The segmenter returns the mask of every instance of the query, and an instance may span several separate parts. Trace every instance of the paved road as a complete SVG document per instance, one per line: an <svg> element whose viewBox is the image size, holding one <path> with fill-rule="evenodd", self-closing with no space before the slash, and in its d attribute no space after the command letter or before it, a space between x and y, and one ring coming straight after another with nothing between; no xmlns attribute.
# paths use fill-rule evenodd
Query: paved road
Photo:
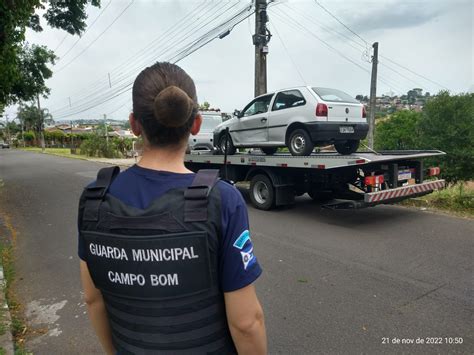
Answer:
<svg viewBox="0 0 474 355"><path fill-rule="evenodd" d="M473 279L474 221L394 206L384 206L358 211L328 211L302 196L294 208L268 212L258 211L249 206L249 211L256 251L265 272L257 284L259 294L265 309L271 354L356 353L474 353L473 315L474 305ZM77 200L83 186L93 178L100 164L33 153L1 150L0 155L0 177L5 185L0 190L0 217L10 216L17 231L16 252L17 292L25 308L30 327L41 331L28 339L27 346L37 354L56 354L101 353L90 327L81 298L77 266L75 221ZM463 345L434 345L382 344L383 338L414 339L428 337L459 337L463 338Z"/></svg>

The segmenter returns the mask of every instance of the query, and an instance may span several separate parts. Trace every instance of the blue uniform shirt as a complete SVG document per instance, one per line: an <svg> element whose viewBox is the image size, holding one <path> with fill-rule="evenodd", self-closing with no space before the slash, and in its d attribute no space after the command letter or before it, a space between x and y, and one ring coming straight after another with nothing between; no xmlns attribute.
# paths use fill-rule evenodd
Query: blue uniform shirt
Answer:
<svg viewBox="0 0 474 355"><path fill-rule="evenodd" d="M220 180L216 187L220 189L221 201L222 236L220 236L219 251L219 271L221 288L223 292L230 292L244 287L254 282L260 275L262 270L253 252L253 245L250 238L248 217L246 205L239 191L234 187ZM135 165L119 174L110 187L109 193L126 204L141 209L145 209L155 200L171 189L190 186L196 174L182 174L153 170ZM79 237L78 255L84 261L86 253L83 239Z"/></svg>

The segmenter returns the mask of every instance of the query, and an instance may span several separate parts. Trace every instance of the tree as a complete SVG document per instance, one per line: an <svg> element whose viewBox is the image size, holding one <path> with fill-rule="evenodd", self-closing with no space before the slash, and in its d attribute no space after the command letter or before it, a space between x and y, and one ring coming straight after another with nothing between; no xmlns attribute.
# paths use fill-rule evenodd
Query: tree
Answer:
<svg viewBox="0 0 474 355"><path fill-rule="evenodd" d="M210 106L210 103L206 101L204 103L199 105L199 110L208 110Z"/></svg>
<svg viewBox="0 0 474 355"><path fill-rule="evenodd" d="M375 139L375 148L379 150L393 150L416 149L419 143L419 135L418 124L421 118L421 113L413 111L403 110L395 113L387 119L378 122L376 126Z"/></svg>
<svg viewBox="0 0 474 355"><path fill-rule="evenodd" d="M446 91L442 91L436 96L427 101L423 111L423 115L419 123L420 139L420 144L423 149L438 149L446 152L446 155L436 160L440 164L443 177L449 182L466 181L474 179L474 93L452 96Z"/></svg>
<svg viewBox="0 0 474 355"><path fill-rule="evenodd" d="M42 131L44 123L49 124L55 123L54 121L49 113L47 109L42 109L41 112L38 109L34 104L30 105L21 105L17 113L17 116L23 126L25 131L31 130L38 133Z"/></svg>
<svg viewBox="0 0 474 355"><path fill-rule="evenodd" d="M44 70L47 65L54 62L53 53L45 47L37 46L28 47L24 43L26 27L38 32L43 30L40 17L36 12L44 9L47 3L47 10L44 16L48 25L58 29L62 29L73 35L80 34L85 30L86 25L85 21L87 17L84 6L88 3L96 7L100 6L100 0L53 1L39 0L24 0L20 1L4 0L0 4L0 56L1 60L0 65L0 113L3 112L3 106L23 100L23 95L36 90L33 96L38 95L47 95L44 84L44 80L36 81L37 78L47 79L48 72ZM21 93L19 97L17 90Z"/></svg>

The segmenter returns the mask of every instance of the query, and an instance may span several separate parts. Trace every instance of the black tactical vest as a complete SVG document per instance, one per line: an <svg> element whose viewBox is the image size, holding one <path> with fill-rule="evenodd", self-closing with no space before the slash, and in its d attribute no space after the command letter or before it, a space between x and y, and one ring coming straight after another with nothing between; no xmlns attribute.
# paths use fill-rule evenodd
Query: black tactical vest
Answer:
<svg viewBox="0 0 474 355"><path fill-rule="evenodd" d="M85 189L82 195L79 210L80 233L86 247L86 261L94 284L102 293L108 314L114 343L120 354L235 354L236 350L230 334L227 322L223 294L219 287L218 270L219 258L218 254L221 230L220 191L213 188L217 180L217 170L201 170L196 176L191 187L171 190L143 210L128 206L106 192L119 171L118 167L100 169L95 185Z"/></svg>

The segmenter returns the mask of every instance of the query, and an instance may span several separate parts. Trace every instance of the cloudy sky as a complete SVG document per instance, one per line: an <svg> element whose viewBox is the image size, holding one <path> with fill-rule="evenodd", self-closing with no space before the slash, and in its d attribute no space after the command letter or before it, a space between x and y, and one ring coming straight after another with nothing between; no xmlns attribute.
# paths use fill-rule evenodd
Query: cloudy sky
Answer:
<svg viewBox="0 0 474 355"><path fill-rule="evenodd" d="M268 91L299 85L312 85L338 88L352 95L361 94L368 95L370 84L370 51L372 42L379 42L379 68L378 95L391 92L399 94L417 86L433 94L446 87L453 93L473 91L473 27L474 7L471 0L437 0L319 1L335 18L312 0L275 1L269 8L269 28L273 36L269 44L268 67ZM55 51L60 59L54 67L55 74L48 82L52 95L41 104L50 110L55 120L89 118L101 118L126 119L131 108L131 91L127 89L141 69L159 60L169 60L197 38L246 7L251 1L139 0L102 0L102 9L88 7L88 29L81 38L46 27L42 33L27 32L27 40L31 43L46 45ZM229 35L222 39L216 39L178 62L195 80L200 102L207 101L225 111L241 108L253 97L254 51L251 39L255 20L253 15L234 27ZM6 109L11 118L15 117L15 106ZM353 33L335 19L344 23Z"/></svg>

